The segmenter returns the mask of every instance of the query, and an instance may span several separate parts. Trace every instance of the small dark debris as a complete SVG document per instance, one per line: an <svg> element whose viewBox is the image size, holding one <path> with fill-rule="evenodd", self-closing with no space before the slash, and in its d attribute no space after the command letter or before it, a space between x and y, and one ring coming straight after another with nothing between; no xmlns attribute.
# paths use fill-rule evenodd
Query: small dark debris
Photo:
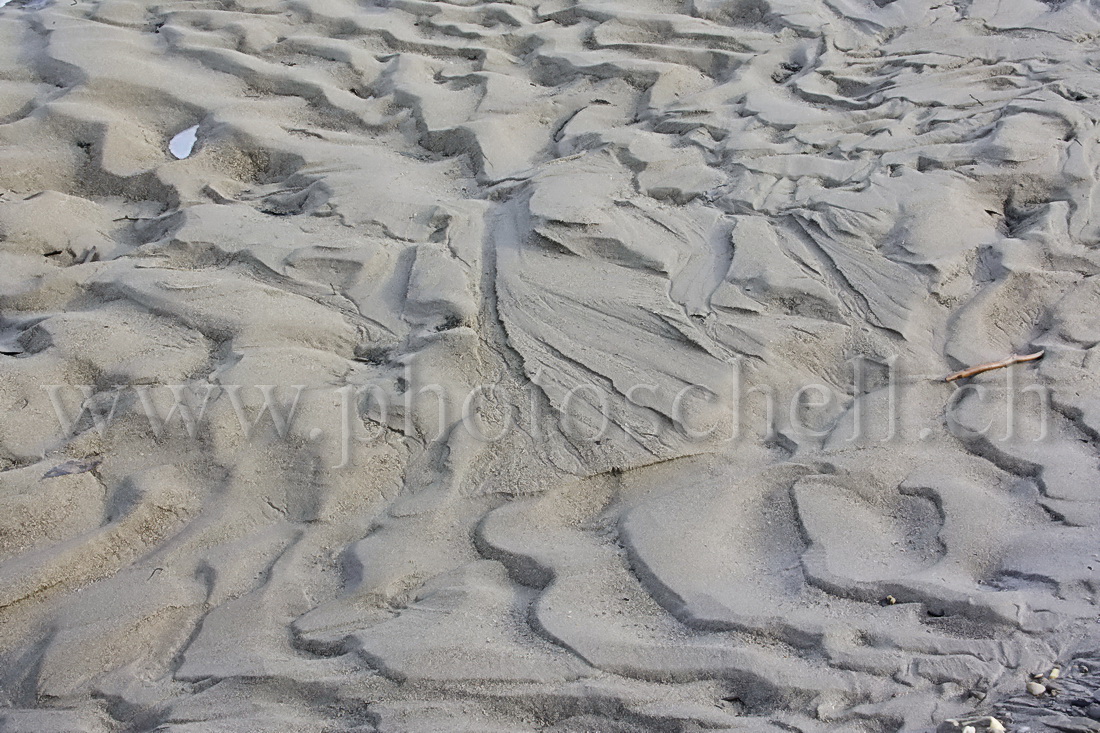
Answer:
<svg viewBox="0 0 1100 733"><path fill-rule="evenodd" d="M73 459L60 464L51 469L44 474L42 478L53 478L68 475L84 473L95 470L101 463L101 459L97 458L89 459Z"/></svg>
<svg viewBox="0 0 1100 733"><path fill-rule="evenodd" d="M361 346L356 348L355 353L355 360L361 362L376 365L383 365L388 361L391 355L391 350L387 348L378 346Z"/></svg>
<svg viewBox="0 0 1100 733"><path fill-rule="evenodd" d="M801 65L789 62L781 63L779 68L772 75L773 82L777 84L782 84L804 69Z"/></svg>

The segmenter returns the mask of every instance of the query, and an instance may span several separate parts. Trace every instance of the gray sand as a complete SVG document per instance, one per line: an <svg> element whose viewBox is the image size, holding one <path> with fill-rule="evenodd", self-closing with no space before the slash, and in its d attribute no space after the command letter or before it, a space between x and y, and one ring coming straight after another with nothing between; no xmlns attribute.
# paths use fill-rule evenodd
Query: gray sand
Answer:
<svg viewBox="0 0 1100 733"><path fill-rule="evenodd" d="M1099 650L1100 386L1094 350L1100 342L1100 10L1084 0L640 0L480 3L473 0L74 0L11 2L0 11L0 669L2 731L558 731L924 731L1021 694L1029 675ZM1043 359L947 384L950 371L1043 349ZM194 147L171 141L196 125Z"/></svg>

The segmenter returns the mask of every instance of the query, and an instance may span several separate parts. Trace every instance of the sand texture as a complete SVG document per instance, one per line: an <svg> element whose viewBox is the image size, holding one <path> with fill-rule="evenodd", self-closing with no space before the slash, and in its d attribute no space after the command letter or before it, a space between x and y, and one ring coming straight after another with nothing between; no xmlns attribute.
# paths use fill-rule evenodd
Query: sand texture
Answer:
<svg viewBox="0 0 1100 733"><path fill-rule="evenodd" d="M381 731L385 733L923 731L1021 695L1028 675L1100 650L1100 375L1100 8L1083 0L450 0L11 0L0 13L0 731ZM969 366L1044 350L1043 359L950 384L942 377Z"/></svg>

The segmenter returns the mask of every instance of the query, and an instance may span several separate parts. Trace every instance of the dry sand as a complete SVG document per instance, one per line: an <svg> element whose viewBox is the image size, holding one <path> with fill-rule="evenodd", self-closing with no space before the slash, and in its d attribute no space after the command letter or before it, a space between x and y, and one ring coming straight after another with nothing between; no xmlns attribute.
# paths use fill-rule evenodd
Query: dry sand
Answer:
<svg viewBox="0 0 1100 733"><path fill-rule="evenodd" d="M5 731L817 731L920 731L1020 694L1029 674L1100 649L1099 377L1100 309L1100 10L1077 0L517 0L505 2L394 0L12 0L0 10L0 726ZM949 371L1044 349L1044 359L947 385ZM258 418L265 386L285 408L303 384L296 412ZM167 419L175 384L196 409Z"/></svg>

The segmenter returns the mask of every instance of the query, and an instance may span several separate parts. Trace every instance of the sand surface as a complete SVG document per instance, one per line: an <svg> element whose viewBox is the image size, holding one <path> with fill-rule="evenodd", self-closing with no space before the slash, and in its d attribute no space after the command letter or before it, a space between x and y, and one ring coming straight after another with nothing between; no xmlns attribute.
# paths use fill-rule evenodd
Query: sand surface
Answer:
<svg viewBox="0 0 1100 733"><path fill-rule="evenodd" d="M4 731L384 731L389 732L922 731L1020 695L1028 675L1100 650L1100 389L1096 348L1100 341L1100 10L1081 0L518 0L503 2L396 0L12 0L0 10L0 725ZM1045 350L1042 360L947 384L942 377L967 366Z"/></svg>

